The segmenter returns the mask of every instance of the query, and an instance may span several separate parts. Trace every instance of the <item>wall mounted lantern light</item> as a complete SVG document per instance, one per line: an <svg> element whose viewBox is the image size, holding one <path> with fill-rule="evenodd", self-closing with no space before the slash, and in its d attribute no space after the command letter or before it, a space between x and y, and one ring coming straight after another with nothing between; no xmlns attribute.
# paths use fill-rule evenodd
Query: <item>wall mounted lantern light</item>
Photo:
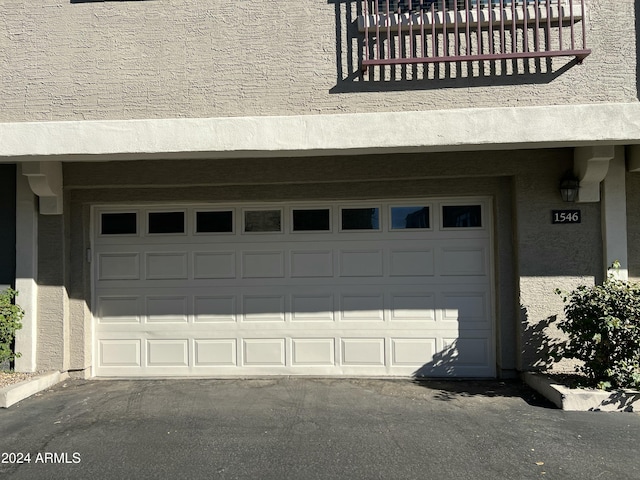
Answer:
<svg viewBox="0 0 640 480"><path fill-rule="evenodd" d="M577 198L579 189L579 180L572 175L563 177L560 184L560 191L562 198L565 202L575 202Z"/></svg>

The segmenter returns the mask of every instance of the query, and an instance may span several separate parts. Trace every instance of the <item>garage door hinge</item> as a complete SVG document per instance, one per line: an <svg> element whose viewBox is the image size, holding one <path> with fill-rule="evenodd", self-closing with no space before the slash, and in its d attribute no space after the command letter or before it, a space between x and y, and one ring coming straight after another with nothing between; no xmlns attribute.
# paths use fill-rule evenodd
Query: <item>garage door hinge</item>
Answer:
<svg viewBox="0 0 640 480"><path fill-rule="evenodd" d="M88 248L86 253L87 257L87 262L90 263L91 263L91 257L92 259L91 250L92 249Z"/></svg>

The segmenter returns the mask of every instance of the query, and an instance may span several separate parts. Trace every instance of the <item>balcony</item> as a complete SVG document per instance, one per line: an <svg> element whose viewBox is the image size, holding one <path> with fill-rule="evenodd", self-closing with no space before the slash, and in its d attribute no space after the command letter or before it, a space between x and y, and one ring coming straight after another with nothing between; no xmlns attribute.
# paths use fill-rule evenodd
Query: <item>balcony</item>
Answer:
<svg viewBox="0 0 640 480"><path fill-rule="evenodd" d="M364 52L360 67L365 71L372 66L383 66L485 61L574 57L579 64L592 52L586 46L586 29L583 17L585 10L585 0L363 0L361 13L358 17L358 29L364 36L363 44Z"/></svg>

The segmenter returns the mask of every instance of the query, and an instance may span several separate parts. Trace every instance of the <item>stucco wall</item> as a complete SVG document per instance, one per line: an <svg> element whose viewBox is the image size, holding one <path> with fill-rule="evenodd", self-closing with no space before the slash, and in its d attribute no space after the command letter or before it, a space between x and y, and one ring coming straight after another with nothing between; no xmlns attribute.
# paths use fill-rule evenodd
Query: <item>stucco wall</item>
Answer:
<svg viewBox="0 0 640 480"><path fill-rule="evenodd" d="M568 208L560 199L557 187L560 176L572 161L572 149L506 152L482 152L335 157L200 161L64 163L65 191L65 234L60 234L61 222L40 216L41 281L55 285L64 281L59 300L51 303L48 289L41 293L41 301L58 314L58 323L46 320L40 330L41 351L59 355L51 339L71 338L68 350L70 369L83 369L91 365L90 265L86 260L86 250L90 244L90 205L157 202L252 202L269 201L481 195L494 197L494 245L498 356L499 372L540 366L539 353L543 337L557 335L553 328L547 328L546 319L562 312L561 300L552 293L556 287L567 289L597 279L602 265L599 204L580 204L584 221L579 225L551 225L551 209ZM66 253L64 263L59 258L64 249Z"/></svg>
<svg viewBox="0 0 640 480"><path fill-rule="evenodd" d="M70 368L70 354L71 344L78 340L71 337L69 328L70 318L69 314L67 288L69 270L66 265L67 255L64 224L67 217L60 215L40 215L38 219L38 273L37 280L38 286L37 343L37 354L36 361L38 370L56 370L65 371Z"/></svg>
<svg viewBox="0 0 640 480"><path fill-rule="evenodd" d="M600 203L567 204L562 201L559 194L559 182L564 172L573 167L571 154L553 160L549 157L535 165L535 171L516 176L516 191L518 262L522 340L522 370L543 369L551 366L553 362L549 355L550 347L564 337L553 322L563 315L562 297L553 293L558 288L567 292L582 284L591 284L602 280L602 244ZM551 224L553 209L580 209L582 218L580 224ZM553 368L565 370L573 369L571 363L565 362Z"/></svg>
<svg viewBox="0 0 640 480"><path fill-rule="evenodd" d="M474 76L455 78L443 68L433 80L407 80L402 68L388 81L369 81L358 74L359 35L354 28L357 2L329 0L238 2L183 0L73 3L68 0L8 0L0 11L0 60L1 122L62 120L245 116L447 109L469 107L545 105L637 101L635 12L633 0L587 0L587 40L593 52L579 67L571 59L559 58L549 62L518 62L515 71L501 75L498 63Z"/></svg>

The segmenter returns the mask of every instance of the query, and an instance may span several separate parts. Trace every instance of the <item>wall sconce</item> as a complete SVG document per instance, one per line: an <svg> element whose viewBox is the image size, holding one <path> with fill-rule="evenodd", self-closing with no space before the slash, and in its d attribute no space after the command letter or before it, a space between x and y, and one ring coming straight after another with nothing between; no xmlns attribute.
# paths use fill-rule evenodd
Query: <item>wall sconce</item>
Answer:
<svg viewBox="0 0 640 480"><path fill-rule="evenodd" d="M579 180L572 176L566 176L561 180L560 187L560 191L563 201L568 202L575 202L578 194L579 188Z"/></svg>

